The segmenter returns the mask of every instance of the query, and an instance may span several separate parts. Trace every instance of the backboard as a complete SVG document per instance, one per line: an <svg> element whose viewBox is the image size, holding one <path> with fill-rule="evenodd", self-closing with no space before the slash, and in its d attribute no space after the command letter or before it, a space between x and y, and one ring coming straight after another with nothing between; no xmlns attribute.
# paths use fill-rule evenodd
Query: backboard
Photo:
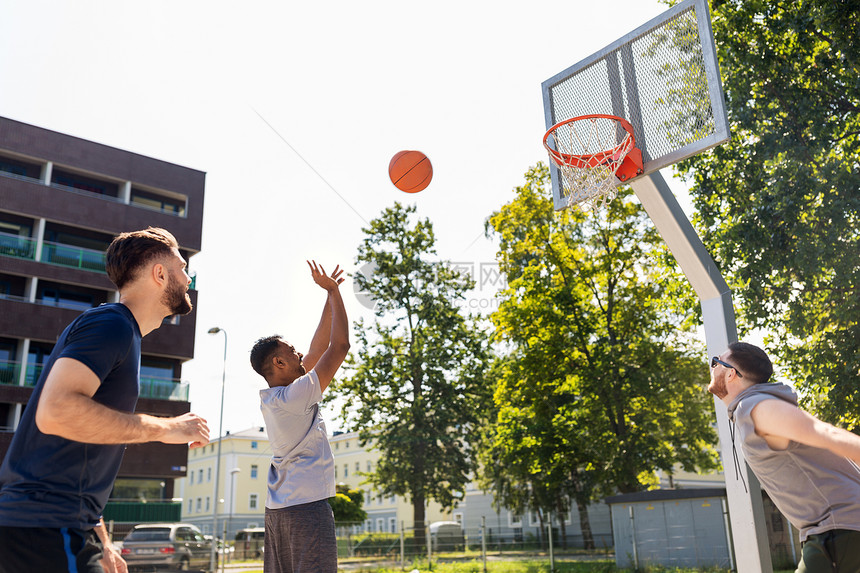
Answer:
<svg viewBox="0 0 860 573"><path fill-rule="evenodd" d="M726 141L730 137L707 0L684 0L650 21L597 52L542 83L543 100L547 129L564 120L587 114L609 114L624 118L633 126L637 145L643 156L643 176ZM550 161L555 210L560 210L568 206L566 185L554 162Z"/></svg>

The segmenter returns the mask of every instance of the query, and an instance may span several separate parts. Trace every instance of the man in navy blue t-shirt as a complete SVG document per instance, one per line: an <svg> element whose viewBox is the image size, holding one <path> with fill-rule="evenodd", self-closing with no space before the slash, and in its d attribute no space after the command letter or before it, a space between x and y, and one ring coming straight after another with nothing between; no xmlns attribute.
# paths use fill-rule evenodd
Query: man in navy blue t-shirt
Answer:
<svg viewBox="0 0 860 573"><path fill-rule="evenodd" d="M187 292L190 281L175 238L168 231L151 227L145 230L118 235L106 252L106 271L120 292L120 301L88 310L73 321L60 336L27 405L0 470L0 573L125 572L126 565L109 541L101 517L118 472L126 444L155 441L199 447L207 445L209 432L206 421L191 412L171 419L133 413L138 398L141 338L160 326L166 316L189 313L192 308Z"/></svg>

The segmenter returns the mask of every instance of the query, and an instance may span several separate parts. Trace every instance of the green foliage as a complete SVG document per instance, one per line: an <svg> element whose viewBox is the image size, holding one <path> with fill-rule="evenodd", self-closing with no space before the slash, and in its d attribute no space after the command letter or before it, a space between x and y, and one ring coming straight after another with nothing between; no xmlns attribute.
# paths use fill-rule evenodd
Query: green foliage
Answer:
<svg viewBox="0 0 860 573"><path fill-rule="evenodd" d="M359 288L376 300L375 319L371 326L359 320L355 327L358 352L347 361L348 374L334 386L332 395L347 398L341 414L346 426L359 433L360 441L382 452L377 465L366 478L382 495L407 495L413 505L415 522L423 528L425 499L434 499L445 507L452 507L463 494L475 462L469 454L475 427L479 426L491 393L482 377L490 359L486 334L461 313L457 303L473 285L471 279L452 270L451 266L429 258L435 254L435 239L429 219L414 221L415 208L396 204L371 222L357 256L357 264L373 263L377 266L372 274L355 276Z"/></svg>
<svg viewBox="0 0 860 573"><path fill-rule="evenodd" d="M860 9L859 0L799 0L792 2L766 2L759 0L712 1L713 26L724 83L732 140L709 153L696 156L679 165L694 183L691 192L700 216L695 222L736 295L740 331L758 327L769 331L768 346L779 356L787 374L804 393L807 405L829 421L860 430L860 203Z"/></svg>
<svg viewBox="0 0 860 573"><path fill-rule="evenodd" d="M495 363L492 373L495 382L495 419L485 434L480 454L484 473L481 485L494 491L498 503L517 509L564 510L558 503L566 497L582 505L611 491L632 492L651 486L655 468L670 471L677 462L688 470L715 468L717 462L711 400L705 389L708 372L700 353L692 350L691 329L695 315L683 302L666 296L684 290L684 279L669 262L665 246L639 204L628 200L630 192L624 192L604 210L586 215L574 208L555 213L548 195L549 173L545 165L539 164L527 172L525 185L516 189L516 198L491 217L488 225L500 240L499 263L509 280L498 311L492 315L497 339L508 352Z"/></svg>
<svg viewBox="0 0 860 573"><path fill-rule="evenodd" d="M336 486L336 495L328 500L332 508L336 524L346 524L363 523L367 518L367 514L362 508L364 501L364 494L362 490L358 489L351 489L343 483Z"/></svg>

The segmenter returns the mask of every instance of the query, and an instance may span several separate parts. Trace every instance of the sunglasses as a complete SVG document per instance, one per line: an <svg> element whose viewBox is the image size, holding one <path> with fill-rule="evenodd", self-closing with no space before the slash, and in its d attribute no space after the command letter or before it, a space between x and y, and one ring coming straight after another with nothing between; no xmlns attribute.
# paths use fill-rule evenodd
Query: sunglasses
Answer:
<svg viewBox="0 0 860 573"><path fill-rule="evenodd" d="M726 362L719 359L719 358L715 356L711 358L711 363L710 365L712 369L716 367L717 364L721 364L725 367L735 370L736 373L739 378L743 378L743 375L739 372L737 368Z"/></svg>

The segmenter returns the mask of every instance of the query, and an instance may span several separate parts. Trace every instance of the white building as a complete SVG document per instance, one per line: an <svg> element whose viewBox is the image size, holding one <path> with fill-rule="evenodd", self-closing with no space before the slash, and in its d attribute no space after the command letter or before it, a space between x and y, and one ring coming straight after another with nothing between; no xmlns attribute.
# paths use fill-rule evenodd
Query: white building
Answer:
<svg viewBox="0 0 860 573"><path fill-rule="evenodd" d="M226 524L228 532L227 539L232 539L238 530L253 527L264 527L264 512L267 490L267 475L272 453L264 427L255 427L235 433L227 433L222 440L217 520L217 536L221 538ZM190 450L188 457L188 476L177 481L177 493L182 499L182 521L198 526L205 534L212 534L215 493L214 488L218 446L218 438L203 448Z"/></svg>

